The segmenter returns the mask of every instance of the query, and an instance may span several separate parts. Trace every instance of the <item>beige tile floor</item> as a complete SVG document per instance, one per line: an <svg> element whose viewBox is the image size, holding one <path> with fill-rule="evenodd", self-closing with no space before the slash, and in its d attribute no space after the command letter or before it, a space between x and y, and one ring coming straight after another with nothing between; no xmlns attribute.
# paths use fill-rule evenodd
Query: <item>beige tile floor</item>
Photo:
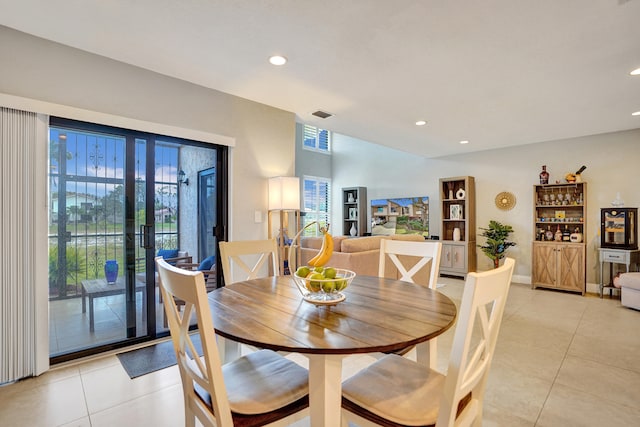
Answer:
<svg viewBox="0 0 640 427"><path fill-rule="evenodd" d="M531 290L528 285L512 284L488 385L484 407L484 426L595 426L604 427L640 425L640 318L640 312L621 307L619 300L541 290ZM43 375L0 388L0 426L151 426L158 427L183 425L183 410L179 375L176 366L130 380L114 354L57 368ZM371 355L349 357L345 361L343 375L347 377L375 359ZM439 338L439 369L445 371L453 333L452 330ZM441 278L442 291L459 302L463 281L455 279ZM301 420L295 427L309 426L308 420ZM304 364L304 358L298 356L297 360Z"/></svg>

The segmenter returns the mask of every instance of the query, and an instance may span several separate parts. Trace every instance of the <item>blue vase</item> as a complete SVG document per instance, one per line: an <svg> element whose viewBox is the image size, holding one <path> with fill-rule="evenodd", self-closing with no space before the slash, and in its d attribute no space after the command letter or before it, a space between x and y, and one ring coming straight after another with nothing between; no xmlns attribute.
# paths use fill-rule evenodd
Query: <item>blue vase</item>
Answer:
<svg viewBox="0 0 640 427"><path fill-rule="evenodd" d="M118 274L118 264L116 260L106 260L104 268L105 272L105 276L108 284L115 284Z"/></svg>

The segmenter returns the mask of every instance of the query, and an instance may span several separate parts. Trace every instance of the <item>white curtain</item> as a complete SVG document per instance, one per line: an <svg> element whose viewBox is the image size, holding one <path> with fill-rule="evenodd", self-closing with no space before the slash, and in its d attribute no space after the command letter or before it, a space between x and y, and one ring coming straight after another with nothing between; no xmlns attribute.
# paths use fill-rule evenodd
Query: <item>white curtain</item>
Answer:
<svg viewBox="0 0 640 427"><path fill-rule="evenodd" d="M47 195L47 117L39 114L0 107L0 384L14 381L21 378L40 374L48 369L48 304Z"/></svg>

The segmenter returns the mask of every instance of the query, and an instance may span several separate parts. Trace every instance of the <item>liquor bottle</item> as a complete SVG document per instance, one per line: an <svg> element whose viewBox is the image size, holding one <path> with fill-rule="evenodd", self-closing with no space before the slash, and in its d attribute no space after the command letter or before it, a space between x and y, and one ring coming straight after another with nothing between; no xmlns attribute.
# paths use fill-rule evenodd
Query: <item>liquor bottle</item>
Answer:
<svg viewBox="0 0 640 427"><path fill-rule="evenodd" d="M562 240L563 234L561 230L560 229L560 225L558 225L554 236L554 240L557 242L563 241Z"/></svg>
<svg viewBox="0 0 640 427"><path fill-rule="evenodd" d="M565 225L565 228L562 234L562 241L565 242L570 242L570 237L571 233L568 228L568 225Z"/></svg>
<svg viewBox="0 0 640 427"><path fill-rule="evenodd" d="M539 175L540 180L540 184L548 184L549 180L549 174L546 170L546 165L544 165L543 164L541 173Z"/></svg>
<svg viewBox="0 0 640 427"><path fill-rule="evenodd" d="M547 241L552 241L554 237L553 233L550 229L551 226L549 224L548 229L545 233L545 237Z"/></svg>

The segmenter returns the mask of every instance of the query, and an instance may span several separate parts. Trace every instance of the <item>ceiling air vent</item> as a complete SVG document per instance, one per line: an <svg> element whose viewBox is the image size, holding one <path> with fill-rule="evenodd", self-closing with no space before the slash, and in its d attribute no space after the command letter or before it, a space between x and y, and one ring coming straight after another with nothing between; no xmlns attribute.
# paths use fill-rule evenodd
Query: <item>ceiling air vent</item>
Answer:
<svg viewBox="0 0 640 427"><path fill-rule="evenodd" d="M319 110L314 112L311 114L320 118L325 119L332 116L332 114Z"/></svg>

